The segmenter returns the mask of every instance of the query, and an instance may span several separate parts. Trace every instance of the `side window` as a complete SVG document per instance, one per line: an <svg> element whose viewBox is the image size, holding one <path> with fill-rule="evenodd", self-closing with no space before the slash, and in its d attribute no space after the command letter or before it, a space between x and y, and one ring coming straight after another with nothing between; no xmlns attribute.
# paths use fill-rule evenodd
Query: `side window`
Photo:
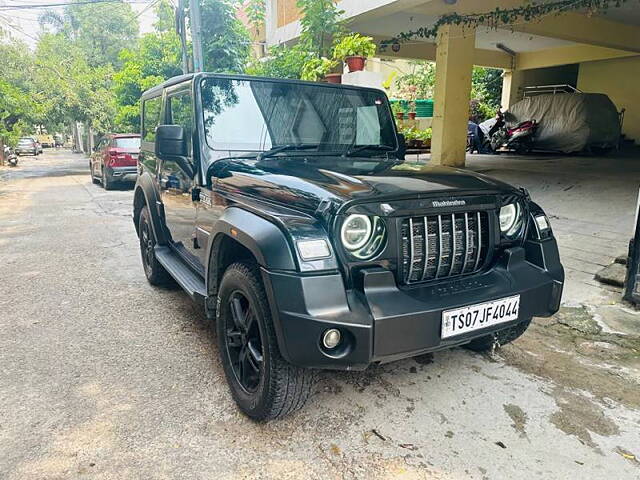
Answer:
<svg viewBox="0 0 640 480"><path fill-rule="evenodd" d="M183 126L187 139L188 151L191 156L192 148L193 118L192 98L190 92L181 92L168 98L168 110L169 114L168 123L171 124Z"/></svg>
<svg viewBox="0 0 640 480"><path fill-rule="evenodd" d="M143 104L143 122L142 135L143 141L150 142L155 142L155 131L160 122L161 96L145 100Z"/></svg>

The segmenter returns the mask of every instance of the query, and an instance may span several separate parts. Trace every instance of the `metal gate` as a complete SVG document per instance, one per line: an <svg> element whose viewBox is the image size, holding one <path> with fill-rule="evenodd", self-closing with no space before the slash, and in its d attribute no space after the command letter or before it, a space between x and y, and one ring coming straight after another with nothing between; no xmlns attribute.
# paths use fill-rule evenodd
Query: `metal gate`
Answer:
<svg viewBox="0 0 640 480"><path fill-rule="evenodd" d="M635 231L634 236L630 243L629 250L627 274L625 285L624 299L632 303L640 304L640 194L639 192L638 203L636 210L636 214Z"/></svg>

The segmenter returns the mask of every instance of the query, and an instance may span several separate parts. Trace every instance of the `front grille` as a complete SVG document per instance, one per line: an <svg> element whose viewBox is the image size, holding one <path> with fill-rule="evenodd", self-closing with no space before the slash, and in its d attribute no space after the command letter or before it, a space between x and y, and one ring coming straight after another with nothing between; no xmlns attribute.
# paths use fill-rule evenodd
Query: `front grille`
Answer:
<svg viewBox="0 0 640 480"><path fill-rule="evenodd" d="M469 274L478 271L485 263L489 249L489 214L485 211L476 211L406 218L401 221L400 237L401 257L400 265L403 283L410 284L437 279Z"/></svg>

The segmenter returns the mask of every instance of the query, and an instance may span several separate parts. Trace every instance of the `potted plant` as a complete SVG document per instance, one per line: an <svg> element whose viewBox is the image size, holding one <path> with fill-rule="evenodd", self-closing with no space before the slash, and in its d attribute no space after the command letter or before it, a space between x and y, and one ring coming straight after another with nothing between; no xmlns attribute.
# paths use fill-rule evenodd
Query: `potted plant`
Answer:
<svg viewBox="0 0 640 480"><path fill-rule="evenodd" d="M396 101L392 103L391 104L391 108L393 113L398 121L402 121L404 118L404 109L400 101Z"/></svg>
<svg viewBox="0 0 640 480"><path fill-rule="evenodd" d="M335 45L333 53L334 58L346 62L350 72L360 71L364 69L366 59L375 55L376 49L376 45L371 37L364 36L358 33L354 33L344 37Z"/></svg>
<svg viewBox="0 0 640 480"><path fill-rule="evenodd" d="M413 126L411 127L403 127L400 131L404 136L406 144L408 148L419 148L421 142L419 142L418 137L418 130Z"/></svg>
<svg viewBox="0 0 640 480"><path fill-rule="evenodd" d="M313 58L304 63L301 73L301 79L309 81L318 81L323 78L326 78L331 70L337 65L337 61L323 57L318 58ZM330 83L340 83L340 81L334 81ZM328 78L327 81L331 81Z"/></svg>
<svg viewBox="0 0 640 480"><path fill-rule="evenodd" d="M406 84L400 88L399 95L402 98L407 102L409 111L408 114L410 120L415 120L416 116L416 101L418 89L416 85Z"/></svg>
<svg viewBox="0 0 640 480"><path fill-rule="evenodd" d="M430 127L423 130L419 130L417 134L417 138L422 142L422 146L428 148L432 147L431 146L432 130Z"/></svg>
<svg viewBox="0 0 640 480"><path fill-rule="evenodd" d="M410 120L415 120L417 115L416 110L416 101L415 99L408 101L409 109L408 116Z"/></svg>

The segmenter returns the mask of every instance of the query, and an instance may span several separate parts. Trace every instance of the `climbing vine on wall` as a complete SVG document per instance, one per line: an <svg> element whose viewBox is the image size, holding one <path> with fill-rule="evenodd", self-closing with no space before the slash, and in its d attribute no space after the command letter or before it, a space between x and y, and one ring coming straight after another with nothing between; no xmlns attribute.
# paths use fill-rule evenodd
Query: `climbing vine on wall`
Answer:
<svg viewBox="0 0 640 480"><path fill-rule="evenodd" d="M262 27L265 21L266 9L266 4L265 0L249 0L246 4L245 11L247 15L250 25L256 28Z"/></svg>
<svg viewBox="0 0 640 480"><path fill-rule="evenodd" d="M398 45L417 38L434 38L441 27L447 25L461 25L465 27L472 27L485 26L495 29L502 25L507 25L522 21L529 22L538 18L550 15L556 15L573 10L585 10L591 14L605 11L613 7L619 7L629 0L556 0L545 2L533 2L512 8L504 8L496 7L493 11L479 13L465 14L452 13L441 16L433 25L421 27L415 30L400 33L391 39L381 42L381 51L390 45Z"/></svg>

